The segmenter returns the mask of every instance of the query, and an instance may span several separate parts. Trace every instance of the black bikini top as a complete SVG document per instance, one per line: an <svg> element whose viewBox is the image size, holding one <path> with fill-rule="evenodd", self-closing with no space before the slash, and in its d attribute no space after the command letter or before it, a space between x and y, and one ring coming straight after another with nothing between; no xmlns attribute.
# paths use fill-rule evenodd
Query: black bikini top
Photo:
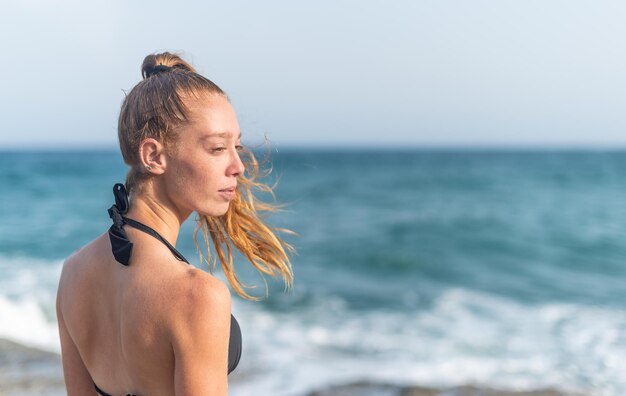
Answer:
<svg viewBox="0 0 626 396"><path fill-rule="evenodd" d="M118 183L113 186L113 191L115 198L115 204L108 211L113 223L108 232L111 243L113 255L118 262L125 266L129 265L133 244L128 238L123 226L128 225L138 229L151 235L166 245L178 260L189 263L187 259L173 246L155 230L144 224L125 216L129 208L128 194L123 184ZM241 356L242 342L241 331L238 322L231 313L231 322L228 361L228 375L237 367Z"/></svg>

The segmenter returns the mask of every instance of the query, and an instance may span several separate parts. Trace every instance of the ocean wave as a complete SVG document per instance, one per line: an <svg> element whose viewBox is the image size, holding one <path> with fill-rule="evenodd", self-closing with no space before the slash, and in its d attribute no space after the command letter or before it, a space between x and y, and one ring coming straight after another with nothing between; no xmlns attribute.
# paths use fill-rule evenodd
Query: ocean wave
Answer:
<svg viewBox="0 0 626 396"><path fill-rule="evenodd" d="M55 312L55 302L57 285L62 266L62 260L44 260L20 256L14 257L0 256L0 271L4 275L0 279L0 337L14 341L24 345L58 353L60 349L58 329Z"/></svg>
<svg viewBox="0 0 626 396"><path fill-rule="evenodd" d="M348 304L335 297L322 298L308 308L288 313L271 313L256 309L247 303L238 303L234 308L244 333L244 352L241 375L253 380L235 383L232 388L237 395L267 394L280 395L303 395L326 384L343 383L362 380L447 387L473 383L513 390L526 390L547 387L611 396L624 395L626 390L621 369L626 365L626 313L618 310L573 304L556 304L525 305L493 295L458 288L444 291L430 308L411 312L384 310L354 312L347 309Z"/></svg>
<svg viewBox="0 0 626 396"><path fill-rule="evenodd" d="M520 390L548 387L611 396L626 395L626 385L622 371L626 364L626 312L618 308L576 303L544 302L532 304L497 295L459 287L442 290L427 303L407 304L402 301L416 299L415 290L397 291L398 307L355 309L352 303L330 290L325 293L312 294L306 303L276 311L264 305L233 298L233 312L242 327L244 348L240 365L233 375L232 391L238 395L269 394L279 396L303 395L326 385L363 380L401 384L418 384L443 388L473 383L507 389ZM57 260L46 261L17 258L0 257L0 269L4 273L0 283L0 337L53 352L59 352L58 330L54 310L54 298L62 262Z"/></svg>
<svg viewBox="0 0 626 396"><path fill-rule="evenodd" d="M27 346L34 347L53 352L60 352L59 334L56 321L50 321L46 316L42 307L39 302L32 298L22 298L15 300L10 299L4 296L0 295L0 338L7 339Z"/></svg>

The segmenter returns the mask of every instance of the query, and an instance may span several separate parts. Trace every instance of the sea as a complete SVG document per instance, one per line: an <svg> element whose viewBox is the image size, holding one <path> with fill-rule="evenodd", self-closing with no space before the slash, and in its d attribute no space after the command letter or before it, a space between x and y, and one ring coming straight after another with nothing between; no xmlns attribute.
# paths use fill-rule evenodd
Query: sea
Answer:
<svg viewBox="0 0 626 396"><path fill-rule="evenodd" d="M297 233L283 237L298 250L292 257L295 284L287 291L282 280L260 275L239 255L234 265L251 294L263 298L260 302L247 301L233 293L232 310L242 328L243 354L229 389L234 396L270 395L299 396L336 384L364 381L444 387L468 384L515 390L551 388L607 396L626 396L626 150L492 149L342 149L272 148L258 156L269 155L267 183L275 183L276 201L285 206L266 221ZM5 151L0 153L0 337L28 346L60 352L54 302L62 262L74 251L106 231L111 223L106 210L113 204L112 184L124 181L127 168L117 149L82 151ZM201 263L193 241L194 215L183 225L177 247L193 264L208 269ZM215 276L226 280L218 266Z"/></svg>

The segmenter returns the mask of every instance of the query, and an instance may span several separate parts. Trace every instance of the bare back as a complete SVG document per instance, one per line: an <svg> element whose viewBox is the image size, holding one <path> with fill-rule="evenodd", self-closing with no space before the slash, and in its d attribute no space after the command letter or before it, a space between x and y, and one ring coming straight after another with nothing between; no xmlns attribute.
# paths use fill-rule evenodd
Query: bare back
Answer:
<svg viewBox="0 0 626 396"><path fill-rule="evenodd" d="M113 258L109 236L105 233L70 257L65 263L59 289L58 308L62 315L65 326L78 351L86 369L95 383L106 392L115 395L131 393L141 395L175 395L175 331L185 319L184 315L194 313L193 301L199 301L193 295L229 292L223 282L175 258L167 247L151 236L127 226L128 239L134 242L131 265L124 267ZM223 313L231 311L229 306L216 309L216 313L210 320L219 322L218 327L228 329L230 318ZM227 343L229 334L224 334Z"/></svg>

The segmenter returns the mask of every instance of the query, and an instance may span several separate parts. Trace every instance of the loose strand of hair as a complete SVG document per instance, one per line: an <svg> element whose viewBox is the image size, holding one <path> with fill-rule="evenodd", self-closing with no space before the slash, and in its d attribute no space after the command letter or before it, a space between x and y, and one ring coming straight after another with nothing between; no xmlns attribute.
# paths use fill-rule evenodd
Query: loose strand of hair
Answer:
<svg viewBox="0 0 626 396"><path fill-rule="evenodd" d="M244 298L258 301L258 298L250 296L243 288L250 288L241 282L235 274L233 262L233 248L237 249L250 263L253 267L263 274L274 276L278 273L284 278L287 291L292 287L293 273L288 253L295 253L295 248L276 235L280 233L294 235L297 234L284 228L270 227L262 221L262 213L269 213L281 210L282 205L263 202L257 199L252 192L252 188L270 193L274 198L273 189L266 184L254 180L259 174L258 163L252 153L247 152L246 171L250 170L249 176L241 176L236 198L231 202L229 210L223 216L215 217L200 215L199 222L196 232L203 231L208 257L210 257L210 249L208 243L209 235L213 243L213 247L226 277L236 293ZM267 296L267 281L262 277L266 287Z"/></svg>

